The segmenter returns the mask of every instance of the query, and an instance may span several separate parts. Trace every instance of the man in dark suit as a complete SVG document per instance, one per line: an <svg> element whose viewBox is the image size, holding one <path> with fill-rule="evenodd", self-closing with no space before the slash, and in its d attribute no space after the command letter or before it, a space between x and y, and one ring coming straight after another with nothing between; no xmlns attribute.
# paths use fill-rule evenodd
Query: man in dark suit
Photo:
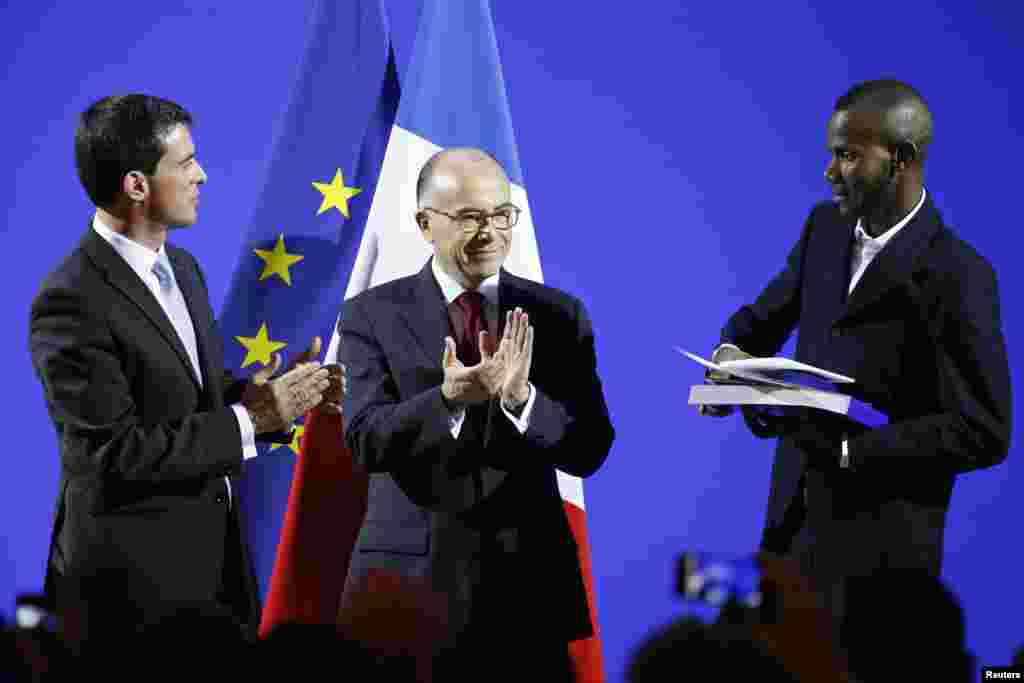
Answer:
<svg viewBox="0 0 1024 683"><path fill-rule="evenodd" d="M932 117L922 97L907 84L883 80L858 84L838 100L828 123L827 144L832 156L824 175L834 191L834 201L814 207L786 264L752 305L742 307L726 322L714 359L775 355L798 326L796 359L855 378L845 391L885 412L890 423L872 430L816 414L797 421L775 421L749 410L745 415L755 434L783 437L776 451L763 545L766 550L797 555L840 617L846 580L881 569L916 568L940 574L945 520L956 474L1001 463L1008 451L1011 416L1009 370L1002 332L996 278L990 263L946 226L923 185L924 165L932 138Z"/></svg>
<svg viewBox="0 0 1024 683"><path fill-rule="evenodd" d="M442 644L451 647L442 676L474 671L489 678L531 672L554 681L567 664L566 643L593 633L576 550L557 487L556 468L583 478L595 472L606 459L614 436L597 371L593 332L582 302L562 292L515 276L502 269L520 210L510 203L510 183L500 165L483 151L463 148L442 151L426 163L419 177L417 223L435 253L419 273L371 289L345 303L340 322L341 354L348 376L346 439L356 460L370 472L368 508L352 559L346 596L372 571L422 578L447 601L449 623ZM486 673L473 667L487 660Z"/></svg>
<svg viewBox="0 0 1024 683"><path fill-rule="evenodd" d="M83 112L76 136L76 161L81 182L97 210L79 245L45 280L31 308L30 350L60 444L61 478L47 571L47 591L61 607L83 598L95 627L105 621L153 619L174 605L218 602L250 628L258 623L258 599L241 526L236 476L241 473L243 460L256 455L254 440L259 435L282 439L294 418L325 400L340 403L340 376L307 360L317 352L318 340L289 372L271 380L282 359L278 357L249 381L234 381L224 373L222 344L199 265L189 253L166 242L170 228L196 222L199 190L207 178L195 155L189 113L173 102L141 94L103 98Z"/></svg>

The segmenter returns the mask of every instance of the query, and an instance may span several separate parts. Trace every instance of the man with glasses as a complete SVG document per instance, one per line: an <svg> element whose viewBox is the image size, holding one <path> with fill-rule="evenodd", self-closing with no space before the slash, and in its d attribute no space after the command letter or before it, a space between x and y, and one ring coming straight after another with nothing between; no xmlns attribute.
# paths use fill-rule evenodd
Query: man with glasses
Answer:
<svg viewBox="0 0 1024 683"><path fill-rule="evenodd" d="M340 323L341 359L348 369L347 440L355 459L370 473L368 509L351 561L345 600L375 571L422 579L447 600L447 627L432 635L439 640L436 677L440 680L476 673L541 674L545 680L572 680L567 654L567 642L593 634L575 545L558 490L555 468L584 478L599 469L607 456L614 436L598 375L591 324L581 301L567 294L503 271L520 211L510 200L510 181L497 161L479 149L457 148L439 152L424 165L417 184L417 222L434 255L419 273L372 288L345 303ZM512 642L524 656L510 652Z"/></svg>

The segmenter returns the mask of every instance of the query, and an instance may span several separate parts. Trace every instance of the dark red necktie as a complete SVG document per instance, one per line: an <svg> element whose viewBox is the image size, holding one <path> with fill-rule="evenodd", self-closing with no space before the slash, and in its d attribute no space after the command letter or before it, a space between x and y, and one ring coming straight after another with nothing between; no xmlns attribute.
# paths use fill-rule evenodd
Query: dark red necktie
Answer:
<svg viewBox="0 0 1024 683"><path fill-rule="evenodd" d="M484 297L478 291L466 290L455 299L449 306L449 315L456 343L458 359L466 366L472 366L478 364L481 359L479 347L479 333L488 328L484 317L483 306Z"/></svg>

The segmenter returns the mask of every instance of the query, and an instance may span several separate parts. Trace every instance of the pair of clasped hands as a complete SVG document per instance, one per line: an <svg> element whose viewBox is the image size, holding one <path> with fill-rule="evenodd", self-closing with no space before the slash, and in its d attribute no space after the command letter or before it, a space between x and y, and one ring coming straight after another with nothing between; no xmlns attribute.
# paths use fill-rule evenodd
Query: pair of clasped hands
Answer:
<svg viewBox="0 0 1024 683"><path fill-rule="evenodd" d="M345 367L340 364L323 365L315 359L320 355L321 339L317 335L312 341L308 349L293 360L283 374L273 377L282 365L281 354L274 353L270 364L253 374L245 388L241 401L252 420L255 433L260 434L290 430L293 420L314 408L340 415L342 401L346 391Z"/></svg>
<svg viewBox="0 0 1024 683"><path fill-rule="evenodd" d="M519 308L507 312L504 330L496 351L491 353L492 345L487 331L481 331L479 336L480 362L472 366L465 366L457 357L455 340L446 336L442 362L444 377L441 389L443 397L450 407L460 407L482 403L499 396L505 408L513 412L519 411L529 398L529 377L532 361L534 330L530 324L528 314Z"/></svg>
<svg viewBox="0 0 1024 683"><path fill-rule="evenodd" d="M315 336L309 348L292 361L284 373L274 378L282 363L280 354L273 354L271 364L253 374L243 393L241 401L253 422L254 430L257 434L286 431L297 417L315 408L334 414L340 414L342 401L347 390L344 364L321 365L316 359L321 351L321 339ZM455 342L451 337L446 337L442 362L444 373L442 392L449 405L458 407L482 403L493 397L500 397L507 409L515 411L521 408L529 398L529 376L532 360L534 332L526 313L518 308L507 313L504 333L495 353L491 353L489 335L485 330L480 333L481 362L468 368L457 358Z"/></svg>

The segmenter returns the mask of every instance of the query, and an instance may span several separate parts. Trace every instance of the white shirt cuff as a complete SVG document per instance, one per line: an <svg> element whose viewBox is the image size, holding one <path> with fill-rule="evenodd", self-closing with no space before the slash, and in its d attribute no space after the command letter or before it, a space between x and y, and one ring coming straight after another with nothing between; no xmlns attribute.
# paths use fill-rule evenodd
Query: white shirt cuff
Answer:
<svg viewBox="0 0 1024 683"><path fill-rule="evenodd" d="M840 464L840 469L849 469L850 467L849 457L848 440L844 438L842 441L841 449Z"/></svg>
<svg viewBox="0 0 1024 683"><path fill-rule="evenodd" d="M251 419L247 411L241 403L230 406L235 412L241 434L242 454L244 460L248 460L254 457L258 454L255 443L255 430Z"/></svg>
<svg viewBox="0 0 1024 683"><path fill-rule="evenodd" d="M499 401L502 411L512 422L521 435L529 428L530 418L536 397L536 392L532 383L528 384L529 390L529 395L527 400L522 409L520 416L517 417L506 409L502 402ZM448 417L449 421L449 429L454 439L458 439L465 417L466 412L464 407L460 407L451 411Z"/></svg>
<svg viewBox="0 0 1024 683"><path fill-rule="evenodd" d="M529 426L531 412L535 402L536 392L532 384L528 383L529 395L518 417L513 414L506 409L503 401L499 401L502 411L512 422L520 433L524 434L527 430Z"/></svg>
<svg viewBox="0 0 1024 683"><path fill-rule="evenodd" d="M460 406L451 410L448 417L449 423L449 428L453 438L457 440L461 431L461 429L465 419L466 412L465 408Z"/></svg>

